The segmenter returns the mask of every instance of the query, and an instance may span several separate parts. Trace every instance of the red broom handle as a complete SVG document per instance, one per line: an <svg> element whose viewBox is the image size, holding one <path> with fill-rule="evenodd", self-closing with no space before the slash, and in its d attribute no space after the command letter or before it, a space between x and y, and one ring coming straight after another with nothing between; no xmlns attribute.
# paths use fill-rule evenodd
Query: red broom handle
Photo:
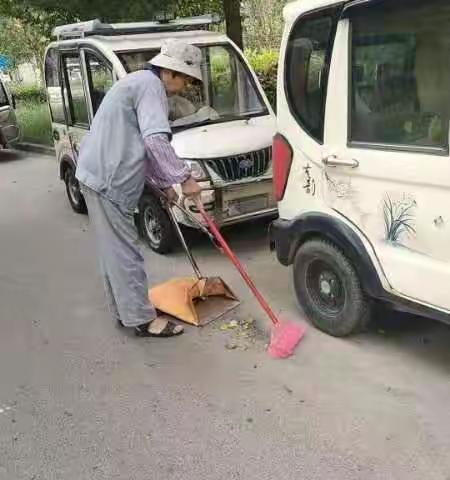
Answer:
<svg viewBox="0 0 450 480"><path fill-rule="evenodd" d="M226 254L235 266L246 283L262 307L270 318L274 325L279 325L279 320L276 316L271 308L257 288L253 281L237 257L228 245L212 219L206 212L201 202L198 202L198 207L202 216L208 225L210 230Z"/></svg>

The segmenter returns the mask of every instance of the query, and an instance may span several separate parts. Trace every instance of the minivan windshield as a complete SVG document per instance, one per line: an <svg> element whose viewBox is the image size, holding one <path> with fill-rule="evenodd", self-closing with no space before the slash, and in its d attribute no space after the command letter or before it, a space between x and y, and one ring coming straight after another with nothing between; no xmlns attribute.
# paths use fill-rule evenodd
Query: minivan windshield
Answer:
<svg viewBox="0 0 450 480"><path fill-rule="evenodd" d="M259 93L249 70L237 53L231 46L219 44L213 45L201 46L203 58L203 83L197 82L190 85L183 94L169 97L169 117L174 130L189 128L195 126L249 118L268 114L268 110ZM143 69L149 60L159 53L159 50L134 51L122 52L117 54L125 69L128 73Z"/></svg>

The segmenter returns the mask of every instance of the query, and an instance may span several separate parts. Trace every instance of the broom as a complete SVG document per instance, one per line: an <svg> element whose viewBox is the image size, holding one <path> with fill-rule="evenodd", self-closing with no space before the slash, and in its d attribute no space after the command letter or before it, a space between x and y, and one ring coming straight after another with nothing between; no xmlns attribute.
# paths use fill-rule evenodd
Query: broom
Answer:
<svg viewBox="0 0 450 480"><path fill-rule="evenodd" d="M224 239L215 223L212 219L206 212L201 201L199 199L196 203L199 210L210 231L218 242L222 250L228 257L235 266L246 283L272 322L273 326L270 343L268 349L269 354L274 358L286 358L292 355L306 332L306 328L302 325L292 321L280 320L275 314L267 302L259 291L251 278L237 257Z"/></svg>

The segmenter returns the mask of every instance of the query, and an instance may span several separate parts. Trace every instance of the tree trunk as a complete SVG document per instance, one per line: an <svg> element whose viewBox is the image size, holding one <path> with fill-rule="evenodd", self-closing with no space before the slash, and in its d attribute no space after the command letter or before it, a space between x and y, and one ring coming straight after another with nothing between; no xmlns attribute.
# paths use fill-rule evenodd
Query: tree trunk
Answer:
<svg viewBox="0 0 450 480"><path fill-rule="evenodd" d="M223 0L223 4L225 16L226 23L227 35L243 50L243 37L241 15L240 4L240 0Z"/></svg>

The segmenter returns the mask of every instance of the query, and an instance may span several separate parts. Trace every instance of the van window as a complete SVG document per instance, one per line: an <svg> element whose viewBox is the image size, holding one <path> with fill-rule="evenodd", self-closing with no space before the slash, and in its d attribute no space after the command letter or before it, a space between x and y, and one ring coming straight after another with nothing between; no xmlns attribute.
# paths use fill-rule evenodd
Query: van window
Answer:
<svg viewBox="0 0 450 480"><path fill-rule="evenodd" d="M89 86L94 116L97 111L106 94L113 85L113 76L112 69L102 60L93 54L89 53L86 53L86 63Z"/></svg>
<svg viewBox="0 0 450 480"><path fill-rule="evenodd" d="M65 117L59 70L59 54L57 50L52 48L47 53L45 61L45 79L47 90L49 104L53 122L58 123L65 123Z"/></svg>
<svg viewBox="0 0 450 480"><path fill-rule="evenodd" d="M149 50L139 51L123 52L118 54L119 58L123 65L127 73L129 73L144 69L148 66L148 62L154 57L160 53L160 49L153 49Z"/></svg>
<svg viewBox="0 0 450 480"><path fill-rule="evenodd" d="M172 123L172 129L177 130L188 128L193 125L227 122L233 120L246 119L269 114L264 102L258 91L250 71L236 50L229 44L200 45L203 58L202 67L203 82L193 82L180 94L169 97L169 118ZM127 72L132 72L146 67L148 63L159 51L151 49L144 51L119 52L118 56Z"/></svg>
<svg viewBox="0 0 450 480"><path fill-rule="evenodd" d="M242 110L250 112L261 109L261 105L254 86L249 80L247 73L244 69L243 64L233 51L222 46L212 46L202 51L205 57L205 62L210 71L208 77L212 80L209 82L210 92L210 104L219 114L233 116L237 110Z"/></svg>
<svg viewBox="0 0 450 480"><path fill-rule="evenodd" d="M394 7L383 4L377 7L361 9L352 16L352 48L351 122L350 141L371 144L380 144L404 147L428 147L448 149L450 106L450 7L447 2L436 0L425 3L414 0L408 2L401 1Z"/></svg>
<svg viewBox="0 0 450 480"><path fill-rule="evenodd" d="M336 26L335 10L331 11L327 10L311 17L302 17L294 27L288 42L285 69L287 96L288 102L292 113L307 132L322 144L323 140L325 103L327 89L329 65Z"/></svg>
<svg viewBox="0 0 450 480"><path fill-rule="evenodd" d="M89 119L86 99L83 84L83 80L81 68L80 58L78 54L64 56L64 64L66 79L67 79L70 110L72 125L89 126Z"/></svg>

